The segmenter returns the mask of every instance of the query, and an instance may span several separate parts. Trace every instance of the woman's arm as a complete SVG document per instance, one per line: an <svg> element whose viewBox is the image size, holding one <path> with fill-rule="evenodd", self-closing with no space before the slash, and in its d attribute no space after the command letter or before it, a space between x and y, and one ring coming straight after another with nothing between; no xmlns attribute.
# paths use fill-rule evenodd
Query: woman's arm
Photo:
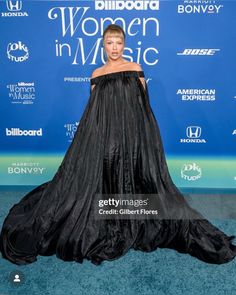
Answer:
<svg viewBox="0 0 236 295"><path fill-rule="evenodd" d="M96 68L92 73L91 78L89 79L95 78L98 74L98 72ZM93 91L93 89L95 86L95 84L94 84L92 85L91 86L91 91Z"/></svg>
<svg viewBox="0 0 236 295"><path fill-rule="evenodd" d="M145 84L146 81L144 77L139 77L139 79L141 82L145 90L146 90L146 82ZM143 71L143 70L140 64L136 63L135 64L135 70L138 71Z"/></svg>

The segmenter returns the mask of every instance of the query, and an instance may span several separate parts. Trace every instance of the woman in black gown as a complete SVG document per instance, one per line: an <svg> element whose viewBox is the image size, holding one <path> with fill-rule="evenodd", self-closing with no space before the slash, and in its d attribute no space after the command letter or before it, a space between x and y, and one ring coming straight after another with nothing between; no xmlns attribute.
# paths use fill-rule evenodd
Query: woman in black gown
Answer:
<svg viewBox="0 0 236 295"><path fill-rule="evenodd" d="M124 48L125 34L121 27L114 25L109 25L104 32L103 39L108 59L106 65L94 71L91 80L92 91L72 142L67 151L61 164L52 180L44 183L32 190L11 208L3 224L0 239L0 248L2 257L18 265L28 264L37 260L37 255L55 255L61 260L83 262L84 257L97 265L104 260L114 260L125 254L130 248L150 252L158 248L171 248L183 253L187 253L205 262L219 264L231 261L236 256L236 246L230 243L235 236L228 236L210 223L198 212L190 207L171 179L165 157L159 129L150 105L148 90L143 71L137 64L128 62L121 57ZM95 197L100 194L141 194L145 195L156 194L156 202L164 218L112 218L108 219L96 218L93 210Z"/></svg>

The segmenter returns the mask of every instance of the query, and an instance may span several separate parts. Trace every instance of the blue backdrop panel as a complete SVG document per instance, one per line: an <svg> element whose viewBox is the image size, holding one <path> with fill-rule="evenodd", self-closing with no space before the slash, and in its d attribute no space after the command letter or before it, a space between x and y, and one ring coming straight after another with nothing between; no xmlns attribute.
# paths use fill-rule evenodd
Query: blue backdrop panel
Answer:
<svg viewBox="0 0 236 295"><path fill-rule="evenodd" d="M236 65L236 21L234 13L236 6L235 1L196 1L191 1L123 0L121 1L0 1L0 82L0 118L1 122L0 139L0 184L38 184L51 178L58 167L74 135L90 94L90 78L93 70L106 62L102 46L102 34L107 25L115 23L123 27L126 34L126 44L123 58L142 64L149 90L151 104L159 125L170 170L176 184L182 187L236 188L236 121L235 117L236 91L235 77Z"/></svg>

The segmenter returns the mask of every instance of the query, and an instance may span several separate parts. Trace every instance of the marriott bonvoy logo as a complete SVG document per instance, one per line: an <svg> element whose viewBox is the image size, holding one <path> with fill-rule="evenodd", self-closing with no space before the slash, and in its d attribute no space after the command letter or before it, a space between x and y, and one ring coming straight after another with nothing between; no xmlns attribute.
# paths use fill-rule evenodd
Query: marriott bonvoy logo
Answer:
<svg viewBox="0 0 236 295"><path fill-rule="evenodd" d="M95 0L95 10L126 10L124 9L130 10L134 10L132 9L139 10L159 10L159 0Z"/></svg>
<svg viewBox="0 0 236 295"><path fill-rule="evenodd" d="M221 10L223 7L223 5L219 3L221 1L219 0L182 0L183 4L178 4L177 6L177 10L179 14L219 14Z"/></svg>
<svg viewBox="0 0 236 295"><path fill-rule="evenodd" d="M7 168L7 172L8 174L23 175L43 175L46 169L46 168L41 165L37 162L23 162L19 161L21 162L12 162Z"/></svg>
<svg viewBox="0 0 236 295"><path fill-rule="evenodd" d="M6 128L6 136L42 136L42 128L40 128L37 130L23 130L19 128Z"/></svg>

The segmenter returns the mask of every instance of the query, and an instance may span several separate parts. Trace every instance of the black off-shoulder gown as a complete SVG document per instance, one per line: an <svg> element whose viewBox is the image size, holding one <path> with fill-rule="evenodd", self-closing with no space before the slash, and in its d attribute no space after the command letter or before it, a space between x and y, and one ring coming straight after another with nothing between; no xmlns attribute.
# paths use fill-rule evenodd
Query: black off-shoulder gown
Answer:
<svg viewBox="0 0 236 295"><path fill-rule="evenodd" d="M124 255L130 248L148 252L161 248L171 248L181 253L187 253L207 263L222 264L230 261L236 256L236 246L230 242L235 236L228 236L212 224L198 212L191 208L172 180L168 170L158 125L150 105L147 84L146 91L138 77L144 77L144 72L131 70L105 74L91 79L91 84L95 86L91 93L87 104L74 137L57 171L52 179L38 186L27 194L16 204L11 208L3 223L0 238L0 249L3 257L15 264L22 265L31 263L37 260L37 255L55 255L59 258L66 261L75 261L82 263L85 258L97 265L104 260L114 260ZM145 195L156 194L156 201L165 218L115 218L107 219L97 218L91 208L96 199L94 195L101 194L141 194Z"/></svg>

